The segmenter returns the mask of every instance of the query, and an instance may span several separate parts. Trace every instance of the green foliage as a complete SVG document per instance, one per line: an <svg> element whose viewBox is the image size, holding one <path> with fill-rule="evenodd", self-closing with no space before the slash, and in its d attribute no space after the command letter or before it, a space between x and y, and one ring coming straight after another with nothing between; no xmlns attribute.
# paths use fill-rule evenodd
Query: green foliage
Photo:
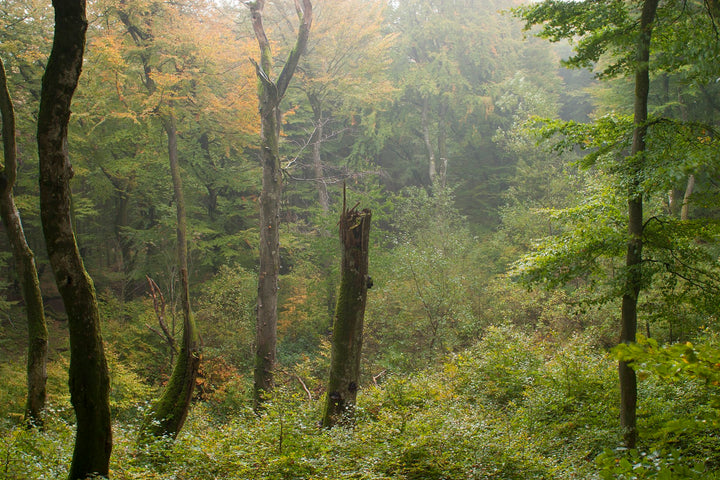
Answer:
<svg viewBox="0 0 720 480"><path fill-rule="evenodd" d="M608 449L597 458L603 478L717 478L715 467L720 462L717 438L714 434L720 424L720 399L718 395L717 386L720 381L720 353L715 335L703 338L703 343L694 344L689 342L665 345L659 345L657 341L640 336L637 343L629 345L622 344L613 350L617 358L628 362L637 372L645 400L641 403L639 411L641 428L648 431L642 447L635 450L614 452Z"/></svg>
<svg viewBox="0 0 720 480"><path fill-rule="evenodd" d="M204 357L221 357L231 364L244 369L250 367L253 357L252 346L254 335L255 309L257 292L257 275L239 266L223 265L212 280L205 283L194 301L194 307L197 322L202 331Z"/></svg>
<svg viewBox="0 0 720 480"><path fill-rule="evenodd" d="M364 351L372 368L405 371L415 369L420 361L422 365L452 349L477 339L481 327L478 323L473 293L484 279L473 272L480 272L480 261L477 251L477 243L470 233L465 220L455 208L452 192L437 185L429 193L423 188L405 189L395 203L394 232L388 235L387 246L390 250L371 254L370 270L374 285L368 294L368 304L366 310L366 337Z"/></svg>
<svg viewBox="0 0 720 480"><path fill-rule="evenodd" d="M634 31L636 11L628 3L621 1L606 2L593 0L581 2L566 3L559 1L550 0L543 2L517 8L514 12L526 22L525 27L528 31L533 25L542 25L539 35L554 42L570 38L574 43L574 55L566 60L566 64L576 67L589 68L599 61L602 56L607 55L612 58L612 63L603 70L603 75L616 75L621 72L626 72L633 61L632 47L635 43Z"/></svg>
<svg viewBox="0 0 720 480"><path fill-rule="evenodd" d="M665 422L686 411L689 419L706 409L716 386L700 380L685 384L682 378L691 375L716 379L717 353L709 347L683 345L664 349L659 358L651 342L632 350L635 358L645 354L644 368L651 370L673 358L672 384L641 375L641 388L653 391L642 398L654 399L640 411L643 443L636 452L616 452L608 448L618 442L615 375L616 367L610 356L595 348L592 339L578 335L563 345L528 334L512 325L489 328L483 339L472 348L451 356L438 367L410 375L389 375L378 377L378 383L367 382L359 394L354 428L319 429L321 398L310 398L294 379L280 385L259 417L252 413L248 394L244 406L236 406L217 416L218 398L212 396L195 403L183 432L173 443L164 438L149 444L137 444L138 424L144 409L131 406L132 389L119 404L124 413L114 424L115 445L110 476L121 480L212 479L329 479L346 478L384 480L477 478L501 480L603 478L714 478L718 449L710 433L717 427L691 430L687 423L682 431ZM26 430L16 423L0 423L0 471L8 480L64 477L71 449L73 428L67 409L51 409L45 431ZM137 382L125 372L120 381Z"/></svg>
<svg viewBox="0 0 720 480"><path fill-rule="evenodd" d="M67 477L71 453L70 447L73 443L74 426L54 417L51 407L46 418L52 419L45 430L28 429L21 425L16 425L9 428L3 428L3 434L0 443L0 472L4 478L15 480L48 480Z"/></svg>
<svg viewBox="0 0 720 480"><path fill-rule="evenodd" d="M470 399L476 398L477 402L498 408L514 410L524 397L526 390L530 388L536 380L542 360L542 351L533 343L531 339L509 325L489 327L471 355L462 354L456 359L460 374L464 374L463 390Z"/></svg>
<svg viewBox="0 0 720 480"><path fill-rule="evenodd" d="M681 452L675 451L664 452L654 451L650 453L640 452L635 449L624 451L614 452L608 449L603 452L597 459L598 465L601 469L600 476L603 480L618 479L616 480L645 479L672 480L699 479L718 479L717 472L708 471L702 462L689 465Z"/></svg>
<svg viewBox="0 0 720 480"><path fill-rule="evenodd" d="M564 345L552 349L550 357L539 367L531 385L524 393L525 398L513 419L514 423L539 443L542 452L549 455L565 447L572 450L572 457L594 458L608 445L618 442L616 422L619 398L616 383L616 366L610 357L592 346L590 337L579 335L565 341Z"/></svg>

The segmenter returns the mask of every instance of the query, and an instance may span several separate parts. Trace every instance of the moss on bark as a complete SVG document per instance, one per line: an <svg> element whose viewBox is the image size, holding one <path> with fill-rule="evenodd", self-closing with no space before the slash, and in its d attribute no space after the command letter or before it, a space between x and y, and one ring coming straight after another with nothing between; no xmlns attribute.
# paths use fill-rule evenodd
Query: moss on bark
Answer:
<svg viewBox="0 0 720 480"><path fill-rule="evenodd" d="M28 324L27 395L24 418L28 425L41 426L43 422L42 415L46 400L46 393L48 342L48 334L37 270L34 255L27 242L19 213L14 202L13 190L17 174L17 151L14 107L7 86L4 65L0 58L0 114L2 118L2 136L5 164L0 166L0 212L11 246L26 308Z"/></svg>
<svg viewBox="0 0 720 480"><path fill-rule="evenodd" d="M141 443L149 436L156 437L168 436L174 438L178 435L187 417L190 406L201 359L200 346L197 329L190 306L189 284L187 258L186 218L184 197L177 148L177 135L174 117L168 113L162 120L168 139L168 154L176 204L177 230L177 251L181 285L181 299L183 315L183 327L182 346L169 381L161 396L153 405L145 420L141 434Z"/></svg>
<svg viewBox="0 0 720 480"><path fill-rule="evenodd" d="M354 209L346 210L344 205L340 221L340 235L343 248L341 271L341 279L333 327L332 340L331 361L326 400L322 422L323 426L330 427L344 420L349 420L355 403L359 386L361 352L362 348L364 315L369 283L368 271L369 263L369 237L371 212L367 209L358 212Z"/></svg>
<svg viewBox="0 0 720 480"><path fill-rule="evenodd" d="M85 270L75 239L70 214L71 194L69 183L73 173L68 154L67 136L71 102L81 71L87 25L84 0L54 0L55 18L55 32L53 44L43 79L37 133L40 173L39 181L41 218L50 264L67 313L70 338L69 388L77 422L75 445L69 475L70 480L81 479L95 475L107 476L112 445L111 423L109 401L109 377L100 328L98 307L93 282Z"/></svg>

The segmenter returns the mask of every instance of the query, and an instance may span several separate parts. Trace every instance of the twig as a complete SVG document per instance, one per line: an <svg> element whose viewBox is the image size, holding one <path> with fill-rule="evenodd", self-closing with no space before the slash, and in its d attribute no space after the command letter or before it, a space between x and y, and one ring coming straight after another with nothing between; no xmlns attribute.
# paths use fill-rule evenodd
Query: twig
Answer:
<svg viewBox="0 0 720 480"><path fill-rule="evenodd" d="M307 393L308 397L308 401L311 402L313 401L312 395L310 391L300 376L294 373L294 377L299 381L302 386L303 390Z"/></svg>
<svg viewBox="0 0 720 480"><path fill-rule="evenodd" d="M372 375L373 383L377 388L378 386L377 380L386 373L386 370L384 370L382 371L376 375Z"/></svg>

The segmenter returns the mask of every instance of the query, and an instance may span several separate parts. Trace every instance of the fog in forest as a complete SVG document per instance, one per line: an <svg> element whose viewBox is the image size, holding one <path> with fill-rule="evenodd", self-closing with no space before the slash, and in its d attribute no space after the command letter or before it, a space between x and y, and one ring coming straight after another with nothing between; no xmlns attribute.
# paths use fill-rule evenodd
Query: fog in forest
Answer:
<svg viewBox="0 0 720 480"><path fill-rule="evenodd" d="M546 1L494 0L177 0L14 0L0 4L0 104L3 154L0 169L0 370L0 479L227 479L720 479L720 280L719 9L718 0Z"/></svg>

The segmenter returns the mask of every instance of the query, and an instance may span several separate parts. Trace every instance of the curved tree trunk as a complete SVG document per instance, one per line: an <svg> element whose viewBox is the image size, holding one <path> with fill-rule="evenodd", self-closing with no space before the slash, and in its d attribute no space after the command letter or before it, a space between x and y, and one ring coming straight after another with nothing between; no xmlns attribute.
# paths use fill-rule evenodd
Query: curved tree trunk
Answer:
<svg viewBox="0 0 720 480"><path fill-rule="evenodd" d="M262 17L265 0L249 2L254 32L260 49L260 63L255 63L258 80L258 95L261 120L261 135L260 158L263 170L260 203L260 258L258 287L255 364L254 369L254 404L256 411L263 402L264 395L272 391L274 384L274 368L276 353L277 303L279 268L279 211L282 188L282 174L280 164L279 144L281 121L280 103L292 78L300 57L306 46L312 21L312 6L310 0L294 0L300 21L296 42L276 82L269 79L272 72L272 56L269 42L265 34Z"/></svg>
<svg viewBox="0 0 720 480"><path fill-rule="evenodd" d="M635 175L628 194L628 231L629 235L626 259L627 274L621 309L621 343L632 343L636 342L637 320L637 304L642 285L642 267L643 201L640 181L647 128L649 81L649 63L650 44L653 24L659 0L645 0L642 10L636 60L634 118L634 128L631 155L631 160ZM634 449L637 439L636 409L637 405L637 382L634 370L622 360L619 364L619 379L621 396L620 417L625 447Z"/></svg>
<svg viewBox="0 0 720 480"><path fill-rule="evenodd" d="M27 386L28 392L24 417L29 425L41 426L46 399L46 393L48 342L48 334L37 270L33 253L26 240L20 216L14 201L13 192L17 171L17 149L15 139L15 124L14 109L7 86L4 66L0 58L0 112L2 119L2 136L5 162L4 166L0 165L0 215L7 232L19 278L27 312L28 328Z"/></svg>
<svg viewBox="0 0 720 480"><path fill-rule="evenodd" d="M370 230L371 210L365 209L359 212L354 209L348 210L343 204L343 211L340 220L340 237L343 248L341 270L341 281L333 327L330 371L326 401L322 422L323 427L330 427L342 421L344 416L351 415L356 399L359 382L364 315L368 288L371 284L368 274L369 234Z"/></svg>
<svg viewBox="0 0 720 480"><path fill-rule="evenodd" d="M55 35L52 49L43 79L37 131L40 171L40 203L42 224L50 262L67 313L70 337L69 387L77 423L75 444L69 478L73 480L95 475L107 476L112 445L108 371L100 329L99 315L94 285L83 264L74 235L70 216L71 194L69 183L73 173L68 154L67 134L71 100L81 71L87 25L84 0L54 0L55 16Z"/></svg>
<svg viewBox="0 0 720 480"><path fill-rule="evenodd" d="M201 358L199 340L195 322L190 308L187 257L186 222L185 205L179 166L177 147L177 135L175 121L171 114L163 118L163 125L168 137L168 152L177 212L177 250L181 284L181 298L183 317L183 327L182 346L169 381L162 395L151 408L143 429L143 435L176 437L182 428L187 417L198 372Z"/></svg>
<svg viewBox="0 0 720 480"><path fill-rule="evenodd" d="M154 403L147 416L140 435L141 440L148 435L157 437L164 436L176 437L184 425L190 406L201 359L200 345L196 325L190 308L188 264L187 259L186 218L184 197L179 165L177 142L177 133L175 119L172 113L163 113L160 118L168 139L168 157L176 205L177 231L177 252L181 286L181 300L183 316L183 334L181 342L181 350L178 355L169 381L160 398ZM149 54L144 50L149 48L148 42L153 39L153 34L133 25L127 12L119 10L119 17L137 46L143 50L140 56L143 68L142 80L151 96L156 90L157 86L152 76L154 68L149 61Z"/></svg>

